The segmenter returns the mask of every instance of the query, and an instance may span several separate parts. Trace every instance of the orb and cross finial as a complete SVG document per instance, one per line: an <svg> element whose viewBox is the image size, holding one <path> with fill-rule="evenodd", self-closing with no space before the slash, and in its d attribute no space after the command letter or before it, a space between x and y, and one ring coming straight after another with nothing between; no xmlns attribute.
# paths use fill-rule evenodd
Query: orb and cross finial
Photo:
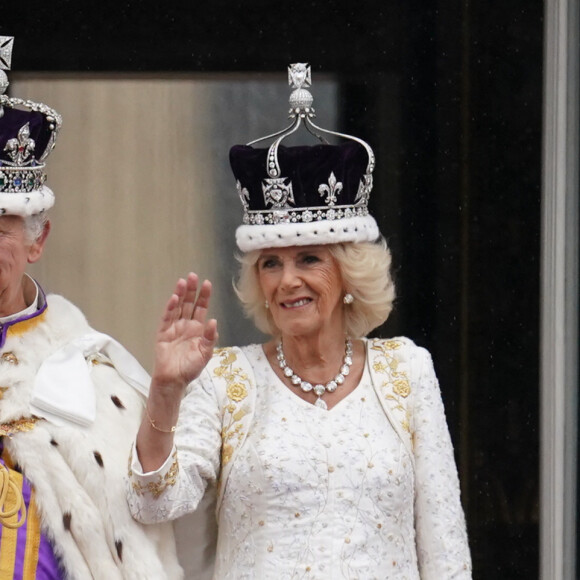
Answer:
<svg viewBox="0 0 580 580"><path fill-rule="evenodd" d="M294 89L290 96L289 101L291 107L289 113L290 117L300 116L301 118L310 117L314 117L314 109L312 108L313 96L306 88L311 86L311 67L306 63L295 63L288 66L288 81L290 86Z"/></svg>

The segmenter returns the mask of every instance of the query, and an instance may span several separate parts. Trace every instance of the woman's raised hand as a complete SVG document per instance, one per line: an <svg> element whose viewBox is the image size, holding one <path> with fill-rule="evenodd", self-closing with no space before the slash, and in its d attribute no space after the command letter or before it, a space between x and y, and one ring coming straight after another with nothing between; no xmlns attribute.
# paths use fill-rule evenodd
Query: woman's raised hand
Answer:
<svg viewBox="0 0 580 580"><path fill-rule="evenodd" d="M210 359L218 337L216 319L206 320L211 294L211 283L207 280L202 283L198 292L199 280L196 274L190 273L187 278L178 280L174 293L168 302L159 327L155 349L155 363L153 377L155 388L165 390L184 389L187 384L198 377Z"/></svg>

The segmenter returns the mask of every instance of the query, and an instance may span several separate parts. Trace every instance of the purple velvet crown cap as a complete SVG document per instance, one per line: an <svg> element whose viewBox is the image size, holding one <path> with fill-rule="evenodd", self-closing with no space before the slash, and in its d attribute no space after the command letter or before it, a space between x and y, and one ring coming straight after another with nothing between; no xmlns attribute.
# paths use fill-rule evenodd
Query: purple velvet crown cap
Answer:
<svg viewBox="0 0 580 580"><path fill-rule="evenodd" d="M286 147L280 144L277 149L278 176L275 169L276 160L268 157L272 150L243 145L234 145L230 151L230 162L244 211L243 224L236 229L236 243L243 252L267 248L352 242L375 241L380 235L376 222L368 212L368 201L372 185L372 173L374 158L370 158L368 150L355 140L336 145L321 144L310 146Z"/></svg>
<svg viewBox="0 0 580 580"><path fill-rule="evenodd" d="M354 205L361 181L364 177L369 162L367 153L363 147L355 142L347 142L339 145L318 144L311 146L278 147L278 160L280 168L280 177L284 179L284 183L291 183L294 201L290 206L298 208L309 208L325 206L325 202L319 190L322 184L329 184L331 173L342 187L336 198L335 206ZM264 180L268 178L267 169L268 148L255 148L245 145L234 145L230 151L230 162L235 179L240 182L242 188L248 189L249 197L248 203L250 211L271 209L271 205L266 202L263 190Z"/></svg>
<svg viewBox="0 0 580 580"><path fill-rule="evenodd" d="M4 107L4 113L0 120L0 162L9 161L8 151L5 150L7 142L11 139L16 139L21 128L28 123L30 134L30 138L34 140L35 144L33 155L34 159L38 161L42 156L48 146L52 132L50 128L50 123L42 113L34 111L26 111L8 107Z"/></svg>

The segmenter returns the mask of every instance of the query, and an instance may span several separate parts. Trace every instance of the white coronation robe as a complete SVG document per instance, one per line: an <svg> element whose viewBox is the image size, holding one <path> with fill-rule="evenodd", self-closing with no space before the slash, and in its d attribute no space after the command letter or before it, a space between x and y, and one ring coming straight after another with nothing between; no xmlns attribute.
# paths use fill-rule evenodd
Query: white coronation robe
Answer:
<svg viewBox="0 0 580 580"><path fill-rule="evenodd" d="M96 350L90 357L81 357L77 369L84 370L94 398L93 421L86 428L63 419L55 422L37 418L32 402L38 371L46 360L84 337L95 335L81 311L61 296L48 295L46 312L10 327L5 344L0 350L0 433L4 435L3 442L11 457L34 487L36 506L40 515L42 530L49 539L65 571L65 577L75 580L179 580L184 576L177 561L172 525L143 526L132 518L126 502L125 483L128 455L139 426L144 406L144 396L124 380L106 358ZM59 366L63 382L74 388L76 374L65 364ZM60 381L53 381L54 395L58 398Z"/></svg>

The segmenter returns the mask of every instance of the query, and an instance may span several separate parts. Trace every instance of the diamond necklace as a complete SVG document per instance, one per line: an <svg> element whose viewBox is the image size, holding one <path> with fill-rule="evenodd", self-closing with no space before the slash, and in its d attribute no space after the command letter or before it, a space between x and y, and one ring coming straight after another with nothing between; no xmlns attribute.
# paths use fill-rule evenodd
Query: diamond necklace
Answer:
<svg viewBox="0 0 580 580"><path fill-rule="evenodd" d="M324 384L318 384L314 385L298 376L287 364L283 350L282 341L276 347L278 363L283 372L284 376L288 378L294 386L299 387L304 393L314 391L318 398L315 402L315 406L327 410L327 403L321 397L327 392L333 393L339 385L343 384L345 380L345 376L349 374L353 361L352 356L353 352L351 338L347 337L345 343L345 354L338 374L331 380Z"/></svg>

